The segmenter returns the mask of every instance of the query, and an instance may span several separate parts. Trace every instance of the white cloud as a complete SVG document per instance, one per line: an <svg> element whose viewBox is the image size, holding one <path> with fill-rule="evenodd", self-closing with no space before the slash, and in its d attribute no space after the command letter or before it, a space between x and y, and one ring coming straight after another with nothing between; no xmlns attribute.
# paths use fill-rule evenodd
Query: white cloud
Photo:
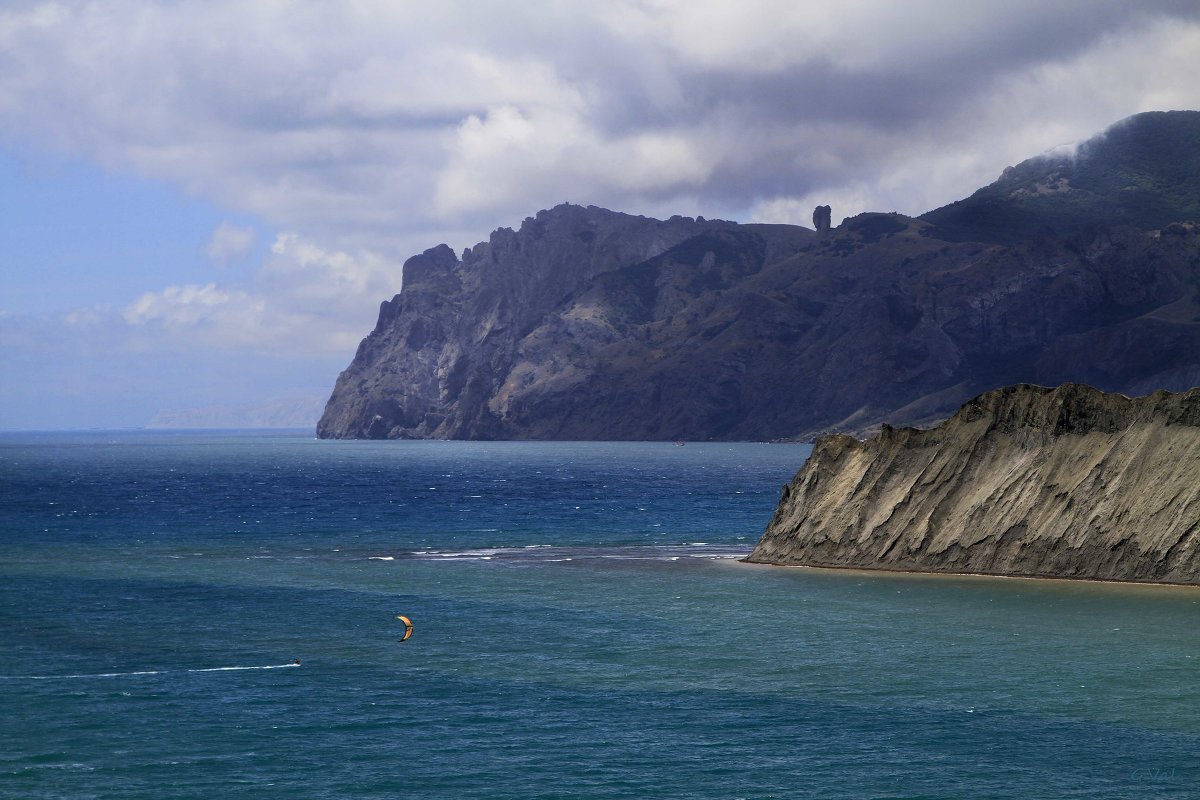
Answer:
<svg viewBox="0 0 1200 800"><path fill-rule="evenodd" d="M139 351L167 351L194 348L223 350L238 353L267 351L281 353L289 352L292 343L306 340L301 326L306 320L302 317L270 304L265 298L237 289L220 288L213 283L170 286L160 291L144 293L121 311L121 318L128 328L111 332L119 347Z"/></svg>
<svg viewBox="0 0 1200 800"><path fill-rule="evenodd" d="M510 103L526 107L544 106L561 107L580 106L583 101L576 89L559 80L552 65L542 61L518 58L507 60L460 46L445 46L434 42L424 47L370 55L361 63L332 78L322 95L315 102L318 113L331 119L389 121L401 120L443 122L482 111L481 102L487 98L503 98Z"/></svg>
<svg viewBox="0 0 1200 800"><path fill-rule="evenodd" d="M257 286L260 291L281 299L289 308L327 319L330 326L338 326L347 331L357 331L355 342L368 330L373 319L368 319L377 309L379 302L399 292L401 287L402 264L370 251L360 250L353 253L326 249L294 232L279 234L271 248L271 254L258 275Z"/></svg>
<svg viewBox="0 0 1200 800"><path fill-rule="evenodd" d="M112 314L111 306L103 304L71 310L65 316L63 320L68 327L79 329L86 329L93 328L104 323Z"/></svg>
<svg viewBox="0 0 1200 800"><path fill-rule="evenodd" d="M200 346L232 352L247 351L302 355L342 353L348 356L373 322L380 300L399 292L400 266L366 250L353 254L325 249L293 232L278 234L267 257L246 285L183 284L143 293L116 314L111 308L97 307L71 311L64 320L71 326L107 327L113 346L146 349Z"/></svg>
<svg viewBox="0 0 1200 800"><path fill-rule="evenodd" d="M228 222L222 222L217 227L205 248L206 255L217 265L224 266L230 262L248 255L253 246L256 237L254 229L250 227L240 227Z"/></svg>
<svg viewBox="0 0 1200 800"><path fill-rule="evenodd" d="M478 211L495 212L551 205L572 197L586 199L599 195L650 196L685 192L705 182L710 172L695 143L682 133L673 131L647 132L625 137L603 138L588 128L585 118L572 112L548 111L527 114L512 106L491 109L484 117L470 116L459 128L446 165L436 178L434 208L447 219Z"/></svg>
<svg viewBox="0 0 1200 800"><path fill-rule="evenodd" d="M218 289L213 282L202 286L195 285L171 286L161 291L144 293L122 312L123 317L129 325L142 325L153 322L160 322L170 328L178 328L216 321L230 312L254 315L262 312L264 305L261 301L255 301L243 292Z"/></svg>

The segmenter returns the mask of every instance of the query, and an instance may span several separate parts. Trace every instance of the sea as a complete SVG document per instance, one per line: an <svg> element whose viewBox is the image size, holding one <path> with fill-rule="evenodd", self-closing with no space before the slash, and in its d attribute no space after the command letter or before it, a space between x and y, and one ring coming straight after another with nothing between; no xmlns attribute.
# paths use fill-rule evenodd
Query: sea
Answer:
<svg viewBox="0 0 1200 800"><path fill-rule="evenodd" d="M741 443L574 443L315 440L310 432L103 432L0 434L0 798L723 798L1200 798L1200 588L766 567L741 562L764 530L781 490L811 452L805 445Z"/></svg>

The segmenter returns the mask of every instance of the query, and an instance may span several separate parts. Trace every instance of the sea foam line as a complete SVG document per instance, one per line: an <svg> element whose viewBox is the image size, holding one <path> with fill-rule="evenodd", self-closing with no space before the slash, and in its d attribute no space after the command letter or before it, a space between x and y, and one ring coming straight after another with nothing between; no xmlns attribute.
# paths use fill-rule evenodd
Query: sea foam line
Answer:
<svg viewBox="0 0 1200 800"><path fill-rule="evenodd" d="M206 668L194 668L182 670L154 670L102 673L53 675L0 676L0 680L50 680L73 679L102 678L173 674L275 669L286 668L297 668L301 664L293 662L285 664L267 665L233 666Z"/></svg>

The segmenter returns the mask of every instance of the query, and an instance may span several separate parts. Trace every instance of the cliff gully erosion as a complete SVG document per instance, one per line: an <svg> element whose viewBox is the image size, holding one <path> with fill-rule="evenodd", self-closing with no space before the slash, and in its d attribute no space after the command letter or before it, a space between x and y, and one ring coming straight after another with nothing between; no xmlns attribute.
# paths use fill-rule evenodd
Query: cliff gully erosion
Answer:
<svg viewBox="0 0 1200 800"><path fill-rule="evenodd" d="M775 514L748 561L767 564L1195 584L1200 581L1200 388L1177 394L1162 392L1134 399L1071 383L1052 389L1022 384L988 392L968 402L947 421L930 430L884 428L864 443L843 434L820 437L809 460L785 489Z"/></svg>

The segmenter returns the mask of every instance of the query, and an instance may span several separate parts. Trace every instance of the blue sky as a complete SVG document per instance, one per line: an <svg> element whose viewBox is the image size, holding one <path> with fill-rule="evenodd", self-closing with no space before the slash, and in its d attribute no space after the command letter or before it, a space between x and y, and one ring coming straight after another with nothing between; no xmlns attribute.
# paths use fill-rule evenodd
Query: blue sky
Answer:
<svg viewBox="0 0 1200 800"><path fill-rule="evenodd" d="M347 342L340 353L257 351L249 341L234 349L190 340L143 342L131 337L123 313L143 295L166 286L246 286L270 253L271 230L250 217L188 195L170 183L110 172L79 158L13 149L0 151L0 240L6 244L0 282L3 346L0 350L0 428L31 429L142 427L162 410L253 405L281 396L324 393L354 352ZM214 249L222 231L236 230L233 244ZM372 308L364 303L359 328L369 329Z"/></svg>
<svg viewBox="0 0 1200 800"><path fill-rule="evenodd" d="M835 221L866 209L918 214L971 193L1023 158L1088 137L1136 111L1200 107L1200 7L1182 0L940 3L659 0L493 2L376 0L300 4L223 0L11 0L0 11L0 429L138 427L165 411L287 402L310 406L326 392L372 325L380 303L399 290L403 260L441 241L459 250L562 200L663 217L678 214L809 225L815 204L832 204Z"/></svg>
<svg viewBox="0 0 1200 800"><path fill-rule="evenodd" d="M21 152L0 149L0 237L6 244L6 256L13 266L0 273L0 293L6 309L38 314L69 311L98 304L119 306L146 289L167 282L206 282L219 274L204 249L222 222L255 230L256 246L224 265L232 273L243 273L265 255L267 232L250 216L235 216L199 199L186 197L177 186L108 172L80 158L63 158L28 150Z"/></svg>

